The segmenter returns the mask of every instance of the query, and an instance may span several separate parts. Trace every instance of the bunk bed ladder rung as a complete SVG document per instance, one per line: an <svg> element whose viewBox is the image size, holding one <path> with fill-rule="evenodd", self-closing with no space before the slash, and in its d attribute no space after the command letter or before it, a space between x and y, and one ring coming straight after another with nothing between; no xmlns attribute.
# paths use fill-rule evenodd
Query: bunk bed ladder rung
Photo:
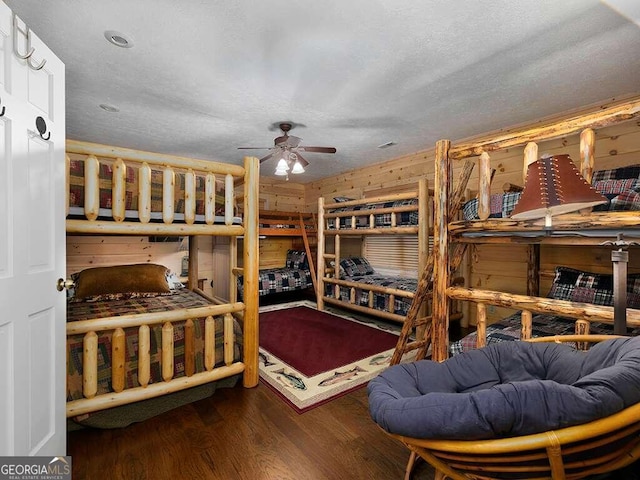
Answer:
<svg viewBox="0 0 640 480"><path fill-rule="evenodd" d="M424 302L431 298L433 282L434 260L433 251L428 257L425 267L421 273L414 298L403 325L390 365L399 364L405 354L417 350L414 360L424 359L431 342L431 322L430 317L419 316ZM474 162L467 161L460 173L458 185L451 198L449 206L452 215L457 215L462 205L465 190L474 167ZM457 244L452 255L451 264L452 272L458 268L464 256L466 249L466 244ZM411 334L416 330L416 341L410 342Z"/></svg>

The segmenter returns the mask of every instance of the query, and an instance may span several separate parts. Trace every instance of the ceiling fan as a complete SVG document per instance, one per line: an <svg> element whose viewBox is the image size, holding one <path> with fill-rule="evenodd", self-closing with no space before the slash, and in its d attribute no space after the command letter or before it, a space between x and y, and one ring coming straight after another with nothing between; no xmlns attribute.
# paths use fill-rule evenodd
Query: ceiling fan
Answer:
<svg viewBox="0 0 640 480"><path fill-rule="evenodd" d="M308 166L309 162L302 156L300 152L319 153L336 153L336 148L332 147L328 147L306 146L300 145L302 138L287 134L294 126L292 123L284 122L278 125L284 135L274 138L274 147L238 147L238 149L248 149L271 150L271 153L260 159L260 163L273 158L279 159L275 173L277 175L288 176L289 171L294 174L304 173L304 167Z"/></svg>

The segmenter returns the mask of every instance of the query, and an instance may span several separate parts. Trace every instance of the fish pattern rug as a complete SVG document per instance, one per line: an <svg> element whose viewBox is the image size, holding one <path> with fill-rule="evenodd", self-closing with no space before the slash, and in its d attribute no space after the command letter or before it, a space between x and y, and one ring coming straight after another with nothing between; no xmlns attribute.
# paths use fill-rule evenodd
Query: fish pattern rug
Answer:
<svg viewBox="0 0 640 480"><path fill-rule="evenodd" d="M259 375L263 383L273 390L300 414L363 386L388 366L397 342L399 329L393 328L386 329L375 322L367 323L347 315L317 311L314 303L306 301L261 307ZM296 337L303 333L303 345L295 345ZM304 318L309 317L309 325L305 325ZM353 353L345 356L345 351ZM264 346L270 343L271 349ZM274 331L274 326L280 330ZM323 369L323 365L330 367Z"/></svg>

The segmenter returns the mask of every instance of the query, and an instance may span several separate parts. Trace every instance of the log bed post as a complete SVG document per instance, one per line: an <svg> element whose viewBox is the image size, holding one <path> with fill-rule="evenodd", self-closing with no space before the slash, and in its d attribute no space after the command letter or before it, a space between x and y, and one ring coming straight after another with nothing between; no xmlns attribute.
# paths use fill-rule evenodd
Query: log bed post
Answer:
<svg viewBox="0 0 640 480"><path fill-rule="evenodd" d="M480 156L479 161L479 182L478 205L478 217L482 220L487 220L490 215L490 193L492 172L491 170L490 157L487 152L483 152ZM449 219L450 221L454 219Z"/></svg>
<svg viewBox="0 0 640 480"><path fill-rule="evenodd" d="M594 130L590 128L585 128L580 135L580 155L581 161L580 170L582 175L589 184L591 184L595 162L594 154L595 156L595 134Z"/></svg>
<svg viewBox="0 0 640 480"><path fill-rule="evenodd" d="M320 311L324 310L324 300L325 290L324 279L326 267L325 246L325 237L324 198L319 196L318 201L317 245L318 252L317 255L317 270L316 293L317 309Z"/></svg>
<svg viewBox="0 0 640 480"><path fill-rule="evenodd" d="M433 320L432 337L432 358L436 361L444 361L448 355L448 322L449 304L447 296L447 288L449 281L449 274L448 259L449 251L448 224L450 220L449 215L449 191L451 183L451 162L448 153L451 144L449 140L441 140L436 143L435 162L435 182L434 203L435 207L433 256L434 260L433 306L432 315Z"/></svg>
<svg viewBox="0 0 640 480"><path fill-rule="evenodd" d="M528 170L529 165L534 162L538 159L538 145L534 142L530 142L526 144L524 150L524 154L523 173L522 177L523 181L523 186L526 182L526 178Z"/></svg>
<svg viewBox="0 0 640 480"><path fill-rule="evenodd" d="M242 384L246 387L256 387L259 379L258 363L259 359L258 351L259 345L258 315L259 290L258 286L259 270L259 222L258 218L259 208L259 163L257 157L244 157L245 174L244 181L244 216L243 220L244 232L243 256L244 290L243 301L245 305L243 328L244 333L243 356L245 367ZM230 209L227 204L226 213Z"/></svg>
<svg viewBox="0 0 640 480"><path fill-rule="evenodd" d="M420 278L420 274L426 269L429 255L429 230L431 222L429 211L429 191L427 178L424 177L419 180L418 189L418 273L418 278ZM418 317L422 318L427 317L429 304L423 301L418 312ZM421 325L416 328L416 338L423 339L425 335L426 325Z"/></svg>

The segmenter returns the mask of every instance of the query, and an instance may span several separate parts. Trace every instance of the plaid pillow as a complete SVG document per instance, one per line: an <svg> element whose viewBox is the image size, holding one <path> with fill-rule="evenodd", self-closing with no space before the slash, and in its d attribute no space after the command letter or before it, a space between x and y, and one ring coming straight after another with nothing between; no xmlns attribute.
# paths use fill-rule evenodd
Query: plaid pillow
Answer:
<svg viewBox="0 0 640 480"><path fill-rule="evenodd" d="M562 266L558 266L555 270L555 276L547 298L570 301L579 275L581 272L578 270Z"/></svg>
<svg viewBox="0 0 640 480"><path fill-rule="evenodd" d="M353 276L370 275L375 273L374 269L364 257L352 257L350 258L342 259L340 262L340 266L344 271L346 276Z"/></svg>
<svg viewBox="0 0 640 480"><path fill-rule="evenodd" d="M613 306L613 276L608 274L598 274L560 266L556 270L554 280L548 296L549 298L607 306ZM632 308L640 308L640 274L632 274L627 276L627 307Z"/></svg>
<svg viewBox="0 0 640 480"><path fill-rule="evenodd" d="M637 164L628 166L606 170L602 170L594 172L592 180L592 184L596 190L607 198L610 202L607 204L595 206L593 211L611 211L636 210L640 209L640 195L638 191L640 188L640 165Z"/></svg>
<svg viewBox="0 0 640 480"><path fill-rule="evenodd" d="M609 180L632 179L636 179L640 178L640 164L636 164L623 167L606 170L594 171L592 178L592 183L594 186L598 182Z"/></svg>
<svg viewBox="0 0 640 480"><path fill-rule="evenodd" d="M305 251L292 250L288 250L285 264L286 268L303 269L308 267L307 257Z"/></svg>

